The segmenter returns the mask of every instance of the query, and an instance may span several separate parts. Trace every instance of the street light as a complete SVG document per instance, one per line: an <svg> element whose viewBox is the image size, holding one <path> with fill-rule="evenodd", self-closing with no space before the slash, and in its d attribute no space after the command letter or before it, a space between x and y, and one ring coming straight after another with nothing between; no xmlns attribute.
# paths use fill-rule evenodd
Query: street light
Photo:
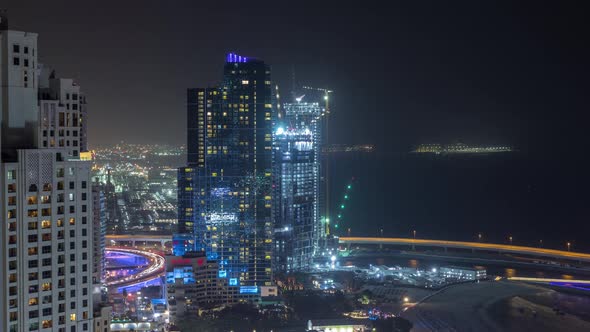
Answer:
<svg viewBox="0 0 590 332"><path fill-rule="evenodd" d="M511 236L509 236L509 239L511 246L513 242L513 237Z"/></svg>
<svg viewBox="0 0 590 332"><path fill-rule="evenodd" d="M480 233L479 232L478 237L479 242L481 242L482 238L482 234Z"/></svg>
<svg viewBox="0 0 590 332"><path fill-rule="evenodd" d="M569 242L567 242L567 248L569 252L571 248L571 243Z"/></svg>
<svg viewBox="0 0 590 332"><path fill-rule="evenodd" d="M413 237L415 240L416 236L416 230L413 230Z"/></svg>

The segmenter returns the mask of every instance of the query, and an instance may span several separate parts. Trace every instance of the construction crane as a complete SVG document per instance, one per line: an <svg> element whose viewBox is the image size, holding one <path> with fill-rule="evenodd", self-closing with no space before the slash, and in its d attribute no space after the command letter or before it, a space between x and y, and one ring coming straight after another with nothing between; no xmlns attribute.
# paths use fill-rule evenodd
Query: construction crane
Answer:
<svg viewBox="0 0 590 332"><path fill-rule="evenodd" d="M329 104L329 94L333 93L333 90L326 89L322 88L318 88L307 86L302 86L303 89L317 91L322 92L324 95L324 99L326 103L326 107L325 110L328 115L330 113Z"/></svg>
<svg viewBox="0 0 590 332"><path fill-rule="evenodd" d="M311 87L309 86L302 86L303 89L322 92L324 95L325 107L325 111L323 115L325 116L325 138L324 142L327 147L329 144L329 129L330 99L330 95L334 91L328 89ZM329 177L330 164L329 155L325 160L326 173L325 174L326 195L325 212L325 227L326 236L330 235L330 175Z"/></svg>

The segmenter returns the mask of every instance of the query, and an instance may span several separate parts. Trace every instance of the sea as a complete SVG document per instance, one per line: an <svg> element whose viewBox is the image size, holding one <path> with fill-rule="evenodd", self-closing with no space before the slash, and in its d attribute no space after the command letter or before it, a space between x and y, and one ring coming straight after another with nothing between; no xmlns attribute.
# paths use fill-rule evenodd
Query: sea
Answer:
<svg viewBox="0 0 590 332"><path fill-rule="evenodd" d="M369 153L330 153L330 210L333 220L339 214L343 215L337 231L339 235L366 236L412 237L415 230L416 238L441 239L466 241L481 240L485 242L510 243L510 236L514 245L538 246L566 250L568 241L572 250L590 252L590 203L588 199L588 169L575 158L548 153L533 154L519 151L502 153L478 154L454 154L440 155L386 152L377 150ZM352 188L346 189L350 183Z"/></svg>

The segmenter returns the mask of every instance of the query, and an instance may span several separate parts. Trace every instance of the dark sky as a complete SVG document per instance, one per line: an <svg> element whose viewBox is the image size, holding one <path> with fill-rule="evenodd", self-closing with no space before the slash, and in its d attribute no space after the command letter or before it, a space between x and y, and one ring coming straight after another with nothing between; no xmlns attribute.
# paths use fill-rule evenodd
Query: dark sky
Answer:
<svg viewBox="0 0 590 332"><path fill-rule="evenodd" d="M293 65L299 82L335 90L332 142L353 143L375 143L383 151L404 151L416 143L454 141L513 144L522 149L540 150L549 147L574 151L587 145L583 115L588 108L589 23L582 10L574 6L554 7L555 3L509 1L501 5L491 1L403 1L381 6L366 0L350 7L344 0L332 5L300 1L220 1L218 5L201 5L202 1L105 1L41 1L3 0L0 7L8 9L11 28L40 33L40 61L53 66L61 76L77 78L89 99L90 145L110 143L119 141L185 143L185 88L212 85L220 79L225 53L231 51L263 59L273 66L273 76L287 96Z"/></svg>

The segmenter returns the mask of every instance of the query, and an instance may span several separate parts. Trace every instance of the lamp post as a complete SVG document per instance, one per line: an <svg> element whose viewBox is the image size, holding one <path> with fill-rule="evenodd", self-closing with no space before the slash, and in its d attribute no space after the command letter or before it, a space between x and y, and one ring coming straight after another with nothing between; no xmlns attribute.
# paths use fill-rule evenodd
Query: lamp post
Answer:
<svg viewBox="0 0 590 332"><path fill-rule="evenodd" d="M571 242L567 242L567 247L568 253L570 251L571 247Z"/></svg>
<svg viewBox="0 0 590 332"><path fill-rule="evenodd" d="M509 236L509 241L512 246L513 241L513 237L511 236Z"/></svg>

